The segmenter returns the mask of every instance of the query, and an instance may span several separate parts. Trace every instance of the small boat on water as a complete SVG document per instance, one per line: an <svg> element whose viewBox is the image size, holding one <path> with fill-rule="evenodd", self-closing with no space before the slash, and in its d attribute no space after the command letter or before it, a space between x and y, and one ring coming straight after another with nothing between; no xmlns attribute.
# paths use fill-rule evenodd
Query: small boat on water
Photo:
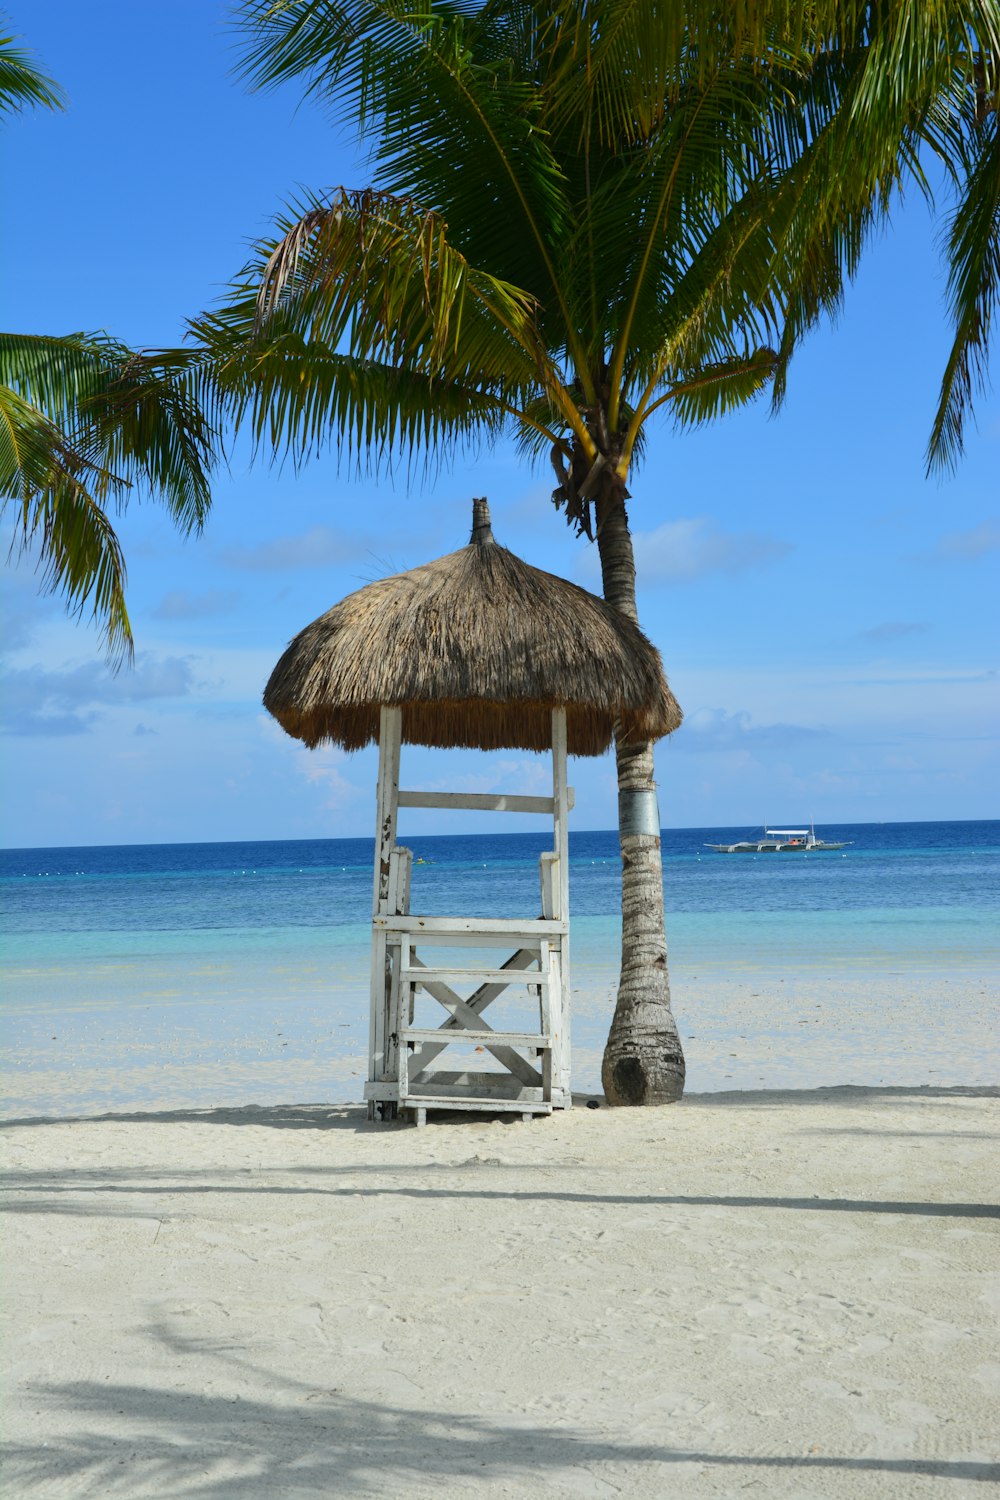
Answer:
<svg viewBox="0 0 1000 1500"><path fill-rule="evenodd" d="M809 853L837 851L846 848L849 842L828 842L816 837L814 828L811 823L808 829L765 829L760 837L724 844L705 844L709 849L722 853Z"/></svg>

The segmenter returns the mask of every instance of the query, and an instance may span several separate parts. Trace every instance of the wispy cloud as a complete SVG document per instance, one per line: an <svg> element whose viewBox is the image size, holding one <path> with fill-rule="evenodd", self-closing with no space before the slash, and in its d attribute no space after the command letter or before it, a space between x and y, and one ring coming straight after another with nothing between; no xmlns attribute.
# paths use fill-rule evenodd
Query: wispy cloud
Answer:
<svg viewBox="0 0 1000 1500"><path fill-rule="evenodd" d="M17 737L36 737L59 738L88 733L97 717L96 713L60 713L42 712L30 709L12 710L6 705L0 732ZM2 686L6 696L6 681Z"/></svg>
<svg viewBox="0 0 1000 1500"><path fill-rule="evenodd" d="M551 774L547 766L540 761L523 759L509 760L504 759L486 767L481 773L452 774L449 778L425 781L424 789L428 791L454 791L472 794L487 793L526 795L551 794L550 781Z"/></svg>
<svg viewBox="0 0 1000 1500"><path fill-rule="evenodd" d="M988 519L968 530L949 533L939 539L931 553L932 559L950 561L973 561L993 551L1000 550L1000 522L994 519Z"/></svg>
<svg viewBox="0 0 1000 1500"><path fill-rule="evenodd" d="M955 669L934 673L922 668L917 668L910 672L901 672L894 676L875 677L871 676L831 679L836 683L853 687L877 689L887 687L922 688L931 686L950 687L983 684L995 684L998 679L997 669L989 668L979 671L970 671Z"/></svg>
<svg viewBox="0 0 1000 1500"><path fill-rule="evenodd" d="M189 696L193 687L192 665L187 659L146 654L138 656L134 669L113 675L103 662L95 661L64 670L46 671L36 667L6 670L0 676L0 696L4 703L3 732L14 735L63 735L86 733L93 725L100 709L125 704Z"/></svg>
<svg viewBox="0 0 1000 1500"><path fill-rule="evenodd" d="M927 624L922 622L887 621L858 633L858 638L873 644L883 644L906 636L925 632L928 628Z"/></svg>
<svg viewBox="0 0 1000 1500"><path fill-rule="evenodd" d="M747 710L729 713L722 709L702 707L687 715L683 724L672 739L681 748L698 751L743 750L766 746L783 747L797 741L825 737L830 731L789 723L755 724Z"/></svg>
<svg viewBox="0 0 1000 1500"><path fill-rule="evenodd" d="M300 533L277 536L252 547L236 545L223 550L219 558L228 567L248 571L279 571L331 566L358 559L366 554L374 544L370 540L350 536L325 525L318 524Z"/></svg>
<svg viewBox="0 0 1000 1500"><path fill-rule="evenodd" d="M718 572L734 575L779 561L793 550L791 544L763 534L724 532L708 517L696 517L667 522L652 531L635 533L634 543L640 587L657 584L691 582L708 574Z"/></svg>
<svg viewBox="0 0 1000 1500"><path fill-rule="evenodd" d="M292 764L305 781L317 789L320 795L318 806L327 811L338 813L358 803L363 795L359 788L344 775L342 768L347 763L347 753L335 746L325 745L312 751L299 744L293 753Z"/></svg>
<svg viewBox="0 0 1000 1500"><path fill-rule="evenodd" d="M201 594L194 594L184 590L174 590L167 593L156 607L150 612L153 618L168 620L196 619L231 612L239 605L240 597L239 592L213 589Z"/></svg>

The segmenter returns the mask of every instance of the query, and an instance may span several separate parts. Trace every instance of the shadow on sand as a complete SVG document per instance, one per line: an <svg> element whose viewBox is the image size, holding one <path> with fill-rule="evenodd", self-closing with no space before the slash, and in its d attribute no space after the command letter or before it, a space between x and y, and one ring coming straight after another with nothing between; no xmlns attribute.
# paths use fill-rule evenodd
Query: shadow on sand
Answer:
<svg viewBox="0 0 1000 1500"><path fill-rule="evenodd" d="M79 1123L186 1124L245 1125L278 1129L342 1130L376 1132L411 1128L409 1122L369 1123L363 1103L302 1103L264 1106L183 1107L171 1110L140 1110L56 1116L46 1115L0 1119L0 1129L7 1129ZM1000 1098L1000 1086L875 1086L843 1085L800 1090L746 1090L687 1095L677 1108L707 1107L736 1108L800 1105L867 1105L880 1102L895 1103L911 1100L943 1100L967 1098ZM468 1114L440 1112L429 1119L429 1125L468 1122ZM574 1095L574 1106L606 1108L600 1095ZM509 1117L483 1115L476 1119L501 1118L513 1124Z"/></svg>
<svg viewBox="0 0 1000 1500"><path fill-rule="evenodd" d="M797 1471L801 1485L825 1489L822 1474L843 1471L864 1485L866 1476L920 1476L937 1480L996 1481L1000 1465L963 1459L859 1456L817 1453L730 1453L670 1445L668 1431L649 1435L661 1441L619 1441L599 1432L529 1420L488 1419L456 1409L437 1410L356 1399L338 1389L320 1388L257 1367L237 1353L205 1341L179 1339L162 1325L149 1328L150 1337L169 1349L180 1371L192 1356L214 1363L212 1386L224 1384L226 1392L79 1381L37 1387L31 1392L47 1441L8 1444L6 1466L10 1493L25 1497L50 1493L113 1496L197 1496L199 1500L295 1500L308 1496L474 1495L482 1485L504 1483L506 1494L595 1493L603 1472L624 1493L662 1494L684 1480L677 1466L689 1466L688 1480L701 1470L731 1470L733 1483L751 1484L755 1470L766 1488L768 1471Z"/></svg>

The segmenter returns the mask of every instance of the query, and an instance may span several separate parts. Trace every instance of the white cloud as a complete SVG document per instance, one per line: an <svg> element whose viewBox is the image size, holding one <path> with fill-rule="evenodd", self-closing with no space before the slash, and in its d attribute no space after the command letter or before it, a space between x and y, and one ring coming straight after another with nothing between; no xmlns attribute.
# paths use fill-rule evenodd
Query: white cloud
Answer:
<svg viewBox="0 0 1000 1500"><path fill-rule="evenodd" d="M932 557L937 560L956 561L972 561L1000 548L1000 522L989 518L970 530L948 533L939 539L933 550Z"/></svg>
<svg viewBox="0 0 1000 1500"><path fill-rule="evenodd" d="M113 674L104 662L94 661L60 670L46 670L36 667L5 670L0 677L0 694L4 703L3 730L12 735L63 735L85 733L94 723L99 708L162 699L189 697L193 686L193 673L190 659L175 657L156 657L148 652L137 657L134 669Z"/></svg>
<svg viewBox="0 0 1000 1500"><path fill-rule="evenodd" d="M699 751L744 750L767 746L780 748L802 739L823 737L829 732L823 729L790 723L755 724L749 712L741 710L730 713L720 708L701 707L686 716L684 722L670 742L677 744L678 748Z"/></svg>
<svg viewBox="0 0 1000 1500"><path fill-rule="evenodd" d="M873 644L881 644L910 635L926 632L928 626L923 622L887 621L878 625L859 632L859 638Z"/></svg>
<svg viewBox="0 0 1000 1500"><path fill-rule="evenodd" d="M195 619L231 612L237 607L241 596L235 591L212 589L202 594L193 594L185 590L174 590L167 593L156 607L149 612L153 618L167 620Z"/></svg>
<svg viewBox="0 0 1000 1500"><path fill-rule="evenodd" d="M517 795L551 795L551 771L547 757L543 759L504 759L484 764L482 771L470 771L428 781L423 779L420 790L428 791L452 791L470 794L489 793Z"/></svg>
<svg viewBox="0 0 1000 1500"><path fill-rule="evenodd" d="M347 752L329 745L310 750L299 744L293 753L292 762L295 770L307 783L321 790L320 808L326 811L341 812L361 800L365 794L343 774L342 768L347 758Z"/></svg>
<svg viewBox="0 0 1000 1500"><path fill-rule="evenodd" d="M219 555L221 561L229 567L250 571L278 571L331 566L358 559L368 551L371 544L368 540L350 536L325 525L317 524L300 533L278 536L252 547L236 545L223 550Z"/></svg>
<svg viewBox="0 0 1000 1500"><path fill-rule="evenodd" d="M652 531L635 533L633 539L639 586L689 582L716 571L733 575L778 561L794 550L790 544L764 534L721 531L710 517L696 517L667 522Z"/></svg>

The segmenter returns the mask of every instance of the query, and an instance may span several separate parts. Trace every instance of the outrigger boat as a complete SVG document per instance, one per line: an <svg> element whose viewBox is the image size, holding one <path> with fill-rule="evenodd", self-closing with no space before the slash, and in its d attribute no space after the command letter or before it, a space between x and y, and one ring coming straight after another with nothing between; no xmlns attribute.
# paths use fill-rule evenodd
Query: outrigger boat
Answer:
<svg viewBox="0 0 1000 1500"><path fill-rule="evenodd" d="M836 851L847 847L849 842L829 842L816 838L813 825L806 829L771 829L765 828L761 837L727 844L705 844L708 848L721 853L747 853L751 854L800 852L807 853Z"/></svg>

